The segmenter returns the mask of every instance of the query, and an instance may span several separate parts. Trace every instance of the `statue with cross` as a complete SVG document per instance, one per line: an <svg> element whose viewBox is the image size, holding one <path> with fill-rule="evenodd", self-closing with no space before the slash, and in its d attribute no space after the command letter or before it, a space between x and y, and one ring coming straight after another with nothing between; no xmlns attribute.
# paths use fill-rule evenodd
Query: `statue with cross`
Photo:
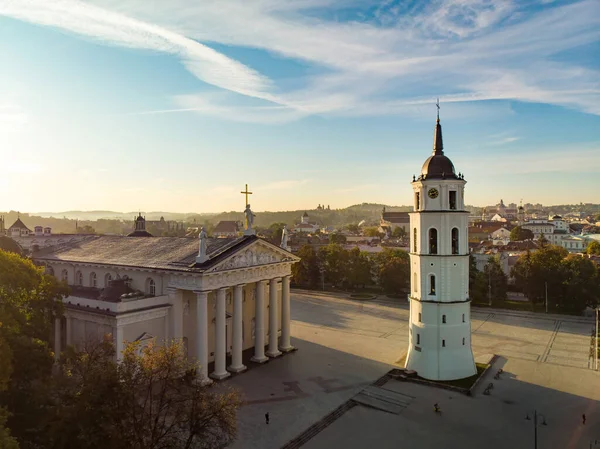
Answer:
<svg viewBox="0 0 600 449"><path fill-rule="evenodd" d="M246 207L244 213L245 214L246 228L243 235L252 235L256 233L252 228L254 221L255 214L251 210L250 205L248 201L248 195L252 194L252 192L248 191L248 186L246 183L245 190L240 193L245 195L246 202Z"/></svg>

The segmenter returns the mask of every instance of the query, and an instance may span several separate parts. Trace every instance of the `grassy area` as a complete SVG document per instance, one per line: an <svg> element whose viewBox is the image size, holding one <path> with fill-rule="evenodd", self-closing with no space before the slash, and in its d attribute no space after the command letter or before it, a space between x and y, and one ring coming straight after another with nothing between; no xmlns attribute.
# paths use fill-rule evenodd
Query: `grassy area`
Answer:
<svg viewBox="0 0 600 449"><path fill-rule="evenodd" d="M470 389L475 382L482 374L489 365L487 364L476 363L477 373L474 375L467 378L449 381L434 381L435 383L452 386L465 389Z"/></svg>

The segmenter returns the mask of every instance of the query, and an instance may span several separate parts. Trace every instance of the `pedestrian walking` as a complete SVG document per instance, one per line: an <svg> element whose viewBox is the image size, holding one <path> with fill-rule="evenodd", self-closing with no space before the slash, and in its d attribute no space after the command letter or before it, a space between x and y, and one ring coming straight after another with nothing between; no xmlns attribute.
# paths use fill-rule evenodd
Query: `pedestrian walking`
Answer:
<svg viewBox="0 0 600 449"><path fill-rule="evenodd" d="M582 422L584 426L586 422L586 415L584 414L582 414Z"/></svg>
<svg viewBox="0 0 600 449"><path fill-rule="evenodd" d="M269 412L265 413L265 418L266 424L269 424L269 413L267 413Z"/></svg>

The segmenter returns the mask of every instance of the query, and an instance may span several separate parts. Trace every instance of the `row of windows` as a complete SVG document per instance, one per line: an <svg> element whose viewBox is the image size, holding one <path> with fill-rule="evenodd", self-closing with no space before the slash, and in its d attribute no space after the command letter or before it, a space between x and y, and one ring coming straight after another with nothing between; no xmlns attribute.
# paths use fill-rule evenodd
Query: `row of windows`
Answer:
<svg viewBox="0 0 600 449"><path fill-rule="evenodd" d="M442 315L442 323L446 324L447 323L446 314ZM422 313L418 313L418 320L421 324L422 322ZM465 315L463 312L462 317L462 321L464 324L465 320Z"/></svg>
<svg viewBox="0 0 600 449"><path fill-rule="evenodd" d="M420 338L420 334L417 333L416 344L421 344ZM466 343L466 339L464 336L462 339L462 345L465 345ZM442 339L442 347L445 347L446 345L445 339Z"/></svg>
<svg viewBox="0 0 600 449"><path fill-rule="evenodd" d="M434 255L438 254L438 234L436 228L430 228L429 231L429 252L427 253ZM459 228L453 228L451 232L451 252L454 256L454 254L459 254ZM416 253L418 246L418 233L417 228L414 228L413 233L413 252Z"/></svg>
<svg viewBox="0 0 600 449"><path fill-rule="evenodd" d="M151 278L147 278L145 285L145 294L152 296L156 296L156 282ZM95 288L99 287L98 286L98 275L94 272L89 273L89 281L87 286ZM75 274L75 280L74 285L80 286L84 286L84 277L82 271L77 271ZM69 270L63 269L61 273L60 279L68 283L69 281ZM107 287L112 279L112 274L108 273L104 277L104 286ZM52 267L47 267L47 273L54 276L54 271Z"/></svg>

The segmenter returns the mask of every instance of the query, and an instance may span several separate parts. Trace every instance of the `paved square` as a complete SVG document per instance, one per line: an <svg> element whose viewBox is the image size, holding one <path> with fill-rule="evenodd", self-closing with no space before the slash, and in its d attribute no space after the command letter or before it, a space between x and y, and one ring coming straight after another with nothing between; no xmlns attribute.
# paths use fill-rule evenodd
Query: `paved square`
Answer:
<svg viewBox="0 0 600 449"><path fill-rule="evenodd" d="M487 358L492 354L501 355L494 367L506 371L501 380L485 379L483 383L494 382L495 387L490 397L479 393L472 398L414 384L390 380L382 386L414 398L401 414L395 415L361 406L352 408L303 446L311 449L337 447L452 448L533 448L533 423L524 419L527 410L535 408L546 416L550 425L539 428L539 448L588 448L590 439L600 439L600 374L592 370L589 356L591 321L580 318L555 315L538 315L509 311L472 309L473 350L476 357ZM236 449L247 448L274 449L279 448L386 373L407 351L408 304L399 300L354 301L339 295L327 295L303 291L292 291L292 343L300 349L220 384L240 388L247 402L240 410L238 439L231 447ZM443 413L440 417L431 412L434 401L442 404ZM581 413L587 414L587 425L581 425ZM264 414L269 412L270 424L266 425Z"/></svg>

